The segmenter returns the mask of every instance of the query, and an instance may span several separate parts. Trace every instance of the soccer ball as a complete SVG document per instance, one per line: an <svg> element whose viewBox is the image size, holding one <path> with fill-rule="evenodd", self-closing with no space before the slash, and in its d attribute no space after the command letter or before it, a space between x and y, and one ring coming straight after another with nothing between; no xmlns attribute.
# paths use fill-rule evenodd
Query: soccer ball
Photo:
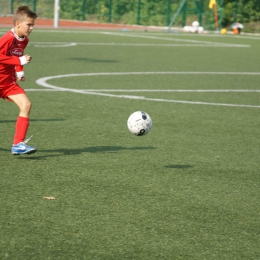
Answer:
<svg viewBox="0 0 260 260"><path fill-rule="evenodd" d="M148 133L150 130L152 126L152 120L150 116L145 112L141 111L137 111L133 113L132 113L128 119L127 122L127 126L130 132L135 135L140 136L141 136Z"/></svg>

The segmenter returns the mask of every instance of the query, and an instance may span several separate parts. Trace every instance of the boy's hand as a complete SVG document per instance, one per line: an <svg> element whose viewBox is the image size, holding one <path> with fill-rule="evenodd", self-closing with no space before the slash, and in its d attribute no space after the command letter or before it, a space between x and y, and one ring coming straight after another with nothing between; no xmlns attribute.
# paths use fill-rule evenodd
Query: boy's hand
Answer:
<svg viewBox="0 0 260 260"><path fill-rule="evenodd" d="M25 57L27 63L31 63L30 62L32 58L30 55L27 54L23 57Z"/></svg>
<svg viewBox="0 0 260 260"><path fill-rule="evenodd" d="M25 76L21 76L23 77L17 77L17 80L20 81L25 81Z"/></svg>
<svg viewBox="0 0 260 260"><path fill-rule="evenodd" d="M25 75L24 71L18 71L20 72L16 72L17 80L20 81L25 81Z"/></svg>

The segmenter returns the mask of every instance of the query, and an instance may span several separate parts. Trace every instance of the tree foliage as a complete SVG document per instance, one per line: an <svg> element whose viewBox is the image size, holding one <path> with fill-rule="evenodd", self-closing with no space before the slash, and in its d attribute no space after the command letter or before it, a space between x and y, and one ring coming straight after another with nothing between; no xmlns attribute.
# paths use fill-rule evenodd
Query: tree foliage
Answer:
<svg viewBox="0 0 260 260"><path fill-rule="evenodd" d="M60 0L60 17L63 19L90 20L94 20L100 22L107 22L131 24L135 24L165 26L169 24L169 18L172 18L178 9L182 1L183 0ZM222 22L222 26L228 26L236 20L242 23L247 23L260 21L260 0L216 0L219 12L223 11ZM187 0L185 7L185 14L181 11L174 24L180 26L184 18L188 22L193 19L198 19L198 15L201 14L203 25L214 24L214 18L212 14L212 10L208 8L209 0ZM34 3L37 3L36 9L39 17L53 18L53 12L54 0L12 0L14 9L15 8L20 5L28 3L33 8ZM221 8L221 3L223 4Z"/></svg>
<svg viewBox="0 0 260 260"><path fill-rule="evenodd" d="M227 25L235 21L238 21L242 23L259 22L260 20L260 1L258 0L238 0L240 1L234 0L225 0L224 3L223 7L224 11L224 15L223 24Z"/></svg>

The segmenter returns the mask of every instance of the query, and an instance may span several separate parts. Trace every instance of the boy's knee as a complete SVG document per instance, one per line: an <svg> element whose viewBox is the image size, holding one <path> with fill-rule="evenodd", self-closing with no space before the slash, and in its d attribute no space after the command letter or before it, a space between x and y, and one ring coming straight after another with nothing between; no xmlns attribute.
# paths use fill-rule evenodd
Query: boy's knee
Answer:
<svg viewBox="0 0 260 260"><path fill-rule="evenodd" d="M28 110L30 111L32 107L32 103L29 101L27 104Z"/></svg>
<svg viewBox="0 0 260 260"><path fill-rule="evenodd" d="M32 104L29 100L25 102L24 102L22 106L22 109L26 111L27 112L29 112L31 110Z"/></svg>

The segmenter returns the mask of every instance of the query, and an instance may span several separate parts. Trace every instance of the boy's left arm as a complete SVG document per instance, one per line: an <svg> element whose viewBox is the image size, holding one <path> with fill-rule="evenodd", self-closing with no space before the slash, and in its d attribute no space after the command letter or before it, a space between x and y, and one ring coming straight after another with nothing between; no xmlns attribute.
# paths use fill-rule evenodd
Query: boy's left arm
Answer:
<svg viewBox="0 0 260 260"><path fill-rule="evenodd" d="M25 79L25 75L23 65L19 65L15 66L15 67L17 79L19 81L24 81ZM26 64L30 63L30 62L32 58L30 55L27 54L21 57L19 58L25 61L21 64Z"/></svg>
<svg viewBox="0 0 260 260"><path fill-rule="evenodd" d="M24 66L22 65L16 65L15 68L17 79L19 81L24 81L25 79ZM22 63L26 64L30 62L31 58L29 55L25 55L23 56L24 62ZM27 45L28 43L28 39L24 47L24 49Z"/></svg>
<svg viewBox="0 0 260 260"><path fill-rule="evenodd" d="M25 79L24 66L20 65L15 67L15 69L18 82L19 81L24 81Z"/></svg>

